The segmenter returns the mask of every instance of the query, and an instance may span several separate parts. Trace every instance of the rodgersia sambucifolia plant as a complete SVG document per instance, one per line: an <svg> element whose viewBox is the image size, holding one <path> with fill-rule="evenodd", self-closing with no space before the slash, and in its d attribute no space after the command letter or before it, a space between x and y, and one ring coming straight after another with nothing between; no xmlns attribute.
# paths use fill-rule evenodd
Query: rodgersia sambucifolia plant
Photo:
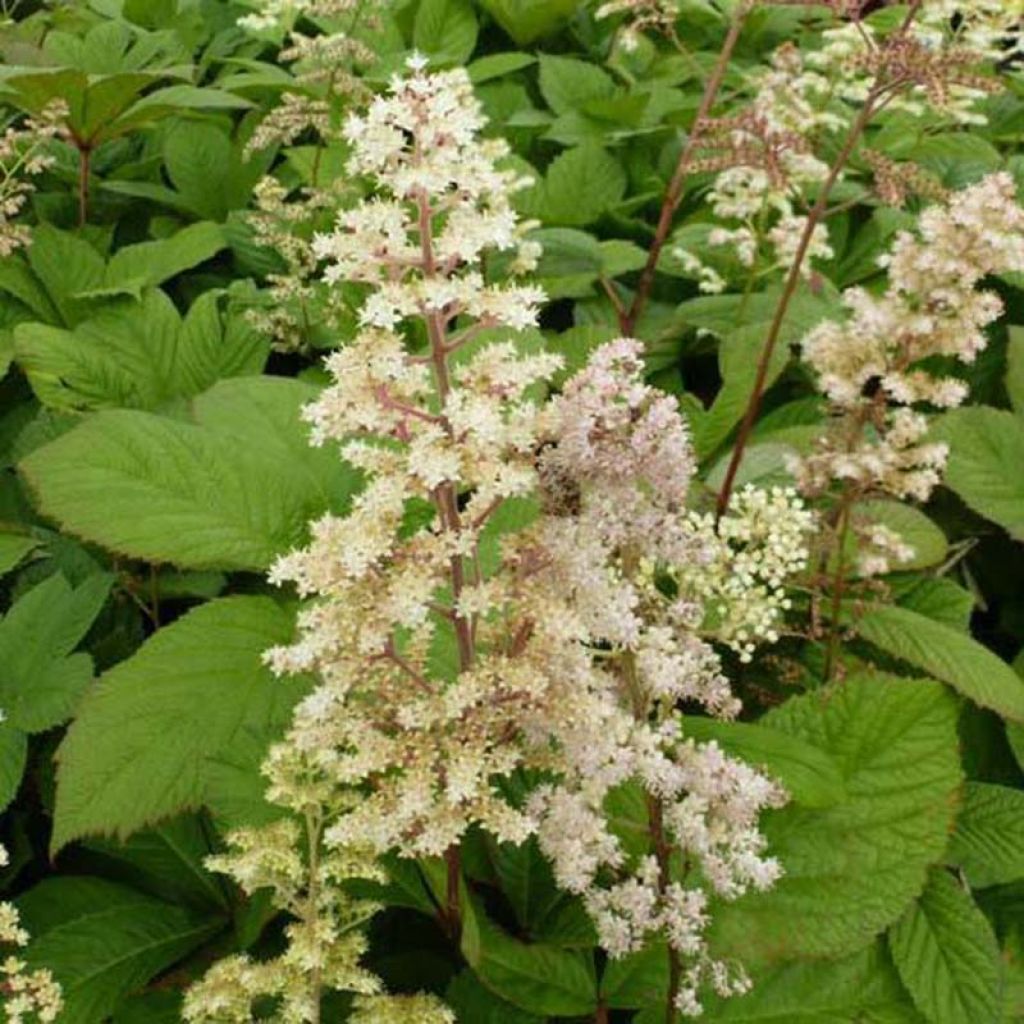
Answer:
<svg viewBox="0 0 1024 1024"><path fill-rule="evenodd" d="M562 363L533 340L544 292L525 281L541 254L513 203L527 181L506 165L507 145L480 134L485 122L464 70L433 72L416 56L381 96L343 122L348 174L367 183L367 197L339 210L333 229L292 245L301 283L276 285L285 302L344 283L361 289L357 334L325 361L333 381L305 412L315 445L331 445L366 478L348 513L315 521L309 546L280 558L270 576L305 599L296 643L267 652L275 673L313 672L318 683L265 763L269 800L290 813L279 823L230 835L230 851L211 862L250 892L266 887L290 918L284 951L273 959L226 958L188 992L188 1021L251 1021L258 1000L273 997L281 1022L318 1022L326 990L353 991L359 1024L455 1019L433 995L390 996L360 964L372 902L350 895L349 879L381 879L384 855L443 861L437 920L456 944L469 905L460 849L468 831L482 829L503 844L536 840L561 888L581 898L603 949L614 960L661 940L667 961L665 1021L699 1014L705 993L727 997L750 987L743 963L717 959L707 943L712 901L770 888L783 872L758 828L761 811L786 802L784 789L752 765L687 736L682 707L729 719L740 711L722 660L742 663L785 630L795 580L833 602L826 677L835 674L848 535L860 536L858 574L872 577L909 556L907 544L880 524L858 525L856 505L869 496L925 499L939 480L946 450L929 440L920 406L953 407L964 398L959 382L919 365L937 355L973 360L1000 305L976 285L989 273L1024 269L1024 221L1008 175L994 175L958 194L867 150L860 171L889 203L915 195L928 204L917 227L894 237L885 292L847 291L848 320L819 324L801 348L835 414L817 448L791 467L812 512L794 490L735 486L766 378L760 373L714 512L694 500L692 440L675 400L644 383L644 344L628 336L643 314L651 273L618 309L625 336L600 346L556 394L549 388ZM714 72L662 212L669 225L689 173L712 172L710 249L727 249L747 288L776 272L785 282L761 358L766 367L794 292L829 257L830 192L844 180L872 117L885 107L933 108L964 124L992 83L977 71L1010 25L1000 7L980 3L958 20L949 6L912 3L888 34L876 36L857 17L858 4L839 3L824 49L808 55L787 44L753 79L750 105L715 114L721 75ZM643 793L645 836L640 850L619 834L608 803L627 784ZM632 15L617 44L634 47L637 33L673 25L660 4L604 4L600 16ZM281 132L290 118L327 136L333 129L318 106L288 101L262 131ZM708 293L736 284L711 262L679 249L673 254ZM738 3L718 68L725 69L751 3ZM650 271L667 236L658 229Z"/></svg>
<svg viewBox="0 0 1024 1024"><path fill-rule="evenodd" d="M257 996L279 995L282 1021L317 1020L322 988L360 990L365 1020L388 1020L393 1008L356 966L362 946L350 929L369 909L342 896L343 877L374 875L373 856L443 857L448 883L439 918L458 939L464 897L459 844L472 826L513 844L537 835L562 887L581 895L609 955L622 957L656 936L668 940L671 1012L696 1013L705 983L725 994L747 987L742 965L713 960L704 943L709 897L771 886L779 872L757 829L759 811L785 800L778 785L720 748L686 738L676 709L684 702L728 719L738 711L713 641L748 657L756 642L772 639L787 605L785 582L805 564L811 517L792 492L740 490L720 523L686 508L694 458L676 402L643 383L642 345L628 338L602 346L554 399L543 391L561 362L528 340L545 295L535 286L485 276L484 254L512 250L511 271L529 272L539 254L512 207L512 195L526 183L502 166L506 145L479 135L484 121L464 71L429 72L414 58L408 73L345 125L351 172L372 182L372 195L340 214L334 231L312 241L327 278L368 285L357 336L326 360L333 382L306 411L315 444L333 443L367 478L349 513L316 521L311 546L281 558L270 577L308 597L296 644L268 652L275 672L315 672L320 684L298 707L292 727L265 763L270 799L295 813L296 821L234 836L230 853L214 862L248 890L269 885L292 916L289 950L272 963L225 960L189 993L189 1020L244 1020ZM627 782L640 782L648 804L649 841L643 857L628 856L603 807L608 793ZM523 800L513 800L500 782L528 770L541 780Z"/></svg>

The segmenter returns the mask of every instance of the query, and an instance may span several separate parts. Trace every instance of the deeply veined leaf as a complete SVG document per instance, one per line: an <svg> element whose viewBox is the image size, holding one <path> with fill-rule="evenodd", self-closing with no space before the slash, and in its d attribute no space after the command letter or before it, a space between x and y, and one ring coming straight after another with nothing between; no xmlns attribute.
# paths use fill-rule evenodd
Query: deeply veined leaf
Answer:
<svg viewBox="0 0 1024 1024"><path fill-rule="evenodd" d="M422 0L418 8L413 28L413 42L417 49L430 56L462 63L468 60L474 49L477 36L477 20L470 0Z"/></svg>
<svg viewBox="0 0 1024 1024"><path fill-rule="evenodd" d="M134 290L160 284L172 277L209 259L226 247L227 241L221 226L208 222L201 222L183 228L168 238L129 245L116 252L107 265L104 288Z"/></svg>
<svg viewBox="0 0 1024 1024"><path fill-rule="evenodd" d="M1024 420L1007 411L981 406L954 410L944 415L933 430L934 436L949 445L949 457L944 483L961 497L971 508L1005 528L1015 539L1024 540L1024 478L1019 470L1024 463Z"/></svg>
<svg viewBox="0 0 1024 1024"><path fill-rule="evenodd" d="M627 185L625 173L617 160L605 150L597 146L586 145L567 150L554 160L548 169L543 186L543 205L546 222L571 226L583 226L593 222L622 198Z"/></svg>
<svg viewBox="0 0 1024 1024"><path fill-rule="evenodd" d="M0 575L4 575L12 570L30 553L40 546L39 540L22 534L6 533L0 533Z"/></svg>
<svg viewBox="0 0 1024 1024"><path fill-rule="evenodd" d="M989 923L968 894L945 870L935 868L930 874L926 889L889 934L890 945L897 970L922 1013L934 1024L995 1024L999 1016L1000 969L998 945Z"/></svg>
<svg viewBox="0 0 1024 1024"><path fill-rule="evenodd" d="M157 289L147 289L138 302L124 301L113 304L69 331L40 323L25 323L15 329L16 356L42 402L57 409L95 409L108 407L155 409L175 399L200 393L221 378L260 372L268 351L267 342L238 318L220 314L217 292L207 292L194 303L183 321L167 294Z"/></svg>
<svg viewBox="0 0 1024 1024"><path fill-rule="evenodd" d="M907 608L889 605L877 605L854 617L853 625L859 635L882 650L927 672L932 676L945 682L980 706L989 708L1014 721L1024 721L1024 681L1001 659L968 635Z"/></svg>
<svg viewBox="0 0 1024 1024"><path fill-rule="evenodd" d="M256 436L241 436L136 411L111 410L97 413L58 439L32 453L20 466L35 492L42 512L58 520L66 531L133 557L195 569L265 569L274 557L304 540L308 522L328 510L327 491L351 493L359 479L337 459L333 472L318 480L316 470L327 457L308 448L301 454L283 441L255 446ZM298 384L275 385L262 381L254 387L280 409L282 400L296 414L297 400L309 391ZM269 424L260 433L270 433Z"/></svg>
<svg viewBox="0 0 1024 1024"><path fill-rule="evenodd" d="M112 581L111 576L99 574L89 577L75 589L59 574L53 574L19 598L0 622L0 707L13 725L29 733L48 729L68 719L92 678L93 668L90 656L84 653L72 653L92 624L106 600Z"/></svg>
<svg viewBox="0 0 1024 1024"><path fill-rule="evenodd" d="M947 855L949 862L962 868L972 886L979 888L1008 883L1024 878L1024 791L1004 786L980 782L968 782L965 787L964 802L957 819Z"/></svg>
<svg viewBox="0 0 1024 1024"><path fill-rule="evenodd" d="M22 954L30 968L49 968L61 986L64 1006L59 1018L62 1024L101 1024L115 1008L122 997L148 982L153 976L192 951L223 927L223 918L198 915L117 884L84 877L60 877L44 880L20 901L26 927L31 928L32 941Z"/></svg>
<svg viewBox="0 0 1024 1024"><path fill-rule="evenodd" d="M99 837L93 837L81 843L77 856L85 866L106 877L112 876L158 898L206 913L224 912L227 908L227 884L223 878L207 870L203 861L215 851L213 831L206 828L199 814L183 814L136 833L124 841Z"/></svg>
<svg viewBox="0 0 1024 1024"><path fill-rule="evenodd" d="M580 0L478 0L479 4L493 17L518 45L524 46L553 31L566 21L578 7Z"/></svg>
<svg viewBox="0 0 1024 1024"><path fill-rule="evenodd" d="M781 861L785 873L772 889L714 907L712 931L717 952L738 956L746 963L777 962L801 956L840 956L856 950L896 919L924 885L928 867L942 858L952 821L960 779L955 700L939 683L866 672L808 695L791 699L764 717L764 725L817 746L837 763L846 788L846 798L826 808L808 808L793 804L765 815L762 824L770 853Z"/></svg>
<svg viewBox="0 0 1024 1024"><path fill-rule="evenodd" d="M207 763L228 752L237 739L253 733L268 740L282 727L293 703L305 688L301 681L276 681L260 660L266 648L292 638L292 615L266 597L234 596L203 604L150 637L138 652L106 673L89 693L59 749L57 787L52 844L55 851L76 837L93 834L115 834L122 837L168 816L204 803Z"/></svg>
<svg viewBox="0 0 1024 1024"><path fill-rule="evenodd" d="M709 1022L729 1022L733 1024L851 1024L925 1024L902 985L883 942L877 942L841 960L793 962L757 975L749 995L723 999L709 995L703 1019Z"/></svg>
<svg viewBox="0 0 1024 1024"><path fill-rule="evenodd" d="M518 1008L494 994L468 969L459 973L452 981L445 993L445 1003L455 1011L459 1020L472 1021L476 1024L542 1024L543 1019Z"/></svg>

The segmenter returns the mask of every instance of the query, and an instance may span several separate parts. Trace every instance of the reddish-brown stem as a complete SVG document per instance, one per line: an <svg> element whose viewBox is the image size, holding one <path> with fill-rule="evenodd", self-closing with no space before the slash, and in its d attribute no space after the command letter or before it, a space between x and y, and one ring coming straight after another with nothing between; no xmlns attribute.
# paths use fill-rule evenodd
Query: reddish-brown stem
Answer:
<svg viewBox="0 0 1024 1024"><path fill-rule="evenodd" d="M658 867L658 883L659 893L664 897L671 883L671 846L665 833L663 803L658 797L648 794L647 801L649 828ZM669 969L665 1008L665 1024L675 1024L677 1017L676 1003L680 990L682 978L682 963L679 953L670 943L667 952Z"/></svg>
<svg viewBox="0 0 1024 1024"><path fill-rule="evenodd" d="M594 1020L594 1024L609 1024L609 1011L606 1003L602 998L599 1002L595 1012Z"/></svg>
<svg viewBox="0 0 1024 1024"><path fill-rule="evenodd" d="M460 887L461 869L461 854L459 845L452 845L446 850L444 857L446 868L446 904L444 909L445 925L453 939L458 941L461 931Z"/></svg>
<svg viewBox="0 0 1024 1024"><path fill-rule="evenodd" d="M716 515L719 520L727 509L738 472L760 409L772 355L777 344L785 318L800 281L803 267L815 231L827 210L830 196L834 186L885 94L898 83L888 82L884 68L875 80L832 165L815 203L807 217L803 232L759 358L753 387L716 505ZM922 1L912 0L909 10L897 36L905 35Z"/></svg>
<svg viewBox="0 0 1024 1024"><path fill-rule="evenodd" d="M441 312L432 312L426 318L431 357L441 408L441 417L447 430L452 431L444 414L451 388L447 331L447 321ZM471 621L459 614L459 600L465 586L465 569L462 556L456 553L450 560L450 574L452 587L453 621L461 671L471 668L475 660L475 646ZM446 852L444 858L447 866L446 879L445 924L454 941L458 941L461 930L460 895L461 857L459 845L454 843ZM433 249L433 227L429 199L425 192L418 197L418 223L423 273L426 278L434 277L438 270ZM459 510L457 485L449 480L436 489L436 502L443 530L457 534L462 528Z"/></svg>
<svg viewBox="0 0 1024 1024"><path fill-rule="evenodd" d="M808 215L803 232L759 357L754 383L716 506L717 517L721 518L728 506L739 468L760 408L772 356L779 339L784 321L801 279L803 266L816 228L822 220L833 187L874 112L874 105L882 89L878 86L868 96L823 184L816 203Z"/></svg>
<svg viewBox="0 0 1024 1024"><path fill-rule="evenodd" d="M691 129L665 193L655 233L631 303L618 317L621 331L626 336L632 335L648 301L661 253L670 233L675 212L682 197L683 188L690 169L690 165L700 143L702 125L713 108L737 43L750 5L744 2L738 6L711 74L707 82Z"/></svg>

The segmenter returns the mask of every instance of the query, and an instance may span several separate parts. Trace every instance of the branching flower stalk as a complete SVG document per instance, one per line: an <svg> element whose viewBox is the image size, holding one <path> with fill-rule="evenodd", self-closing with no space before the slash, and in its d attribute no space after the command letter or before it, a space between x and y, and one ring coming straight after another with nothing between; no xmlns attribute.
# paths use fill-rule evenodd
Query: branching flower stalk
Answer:
<svg viewBox="0 0 1024 1024"><path fill-rule="evenodd" d="M685 701L727 718L739 710L713 644L726 645L745 661L759 642L771 642L788 606L785 583L805 565L811 517L793 492L743 490L722 524L685 506L694 466L687 430L674 400L644 384L641 345L625 338L599 348L558 397L542 405L543 387L562 363L529 334L544 294L531 286L487 281L479 267L485 252L507 252L511 271L531 268L538 255L509 203L520 180L500 167L506 145L478 137L484 121L464 70L428 74L415 58L410 72L346 125L353 174L370 178L376 194L339 216L336 230L313 241L327 280L367 286L359 336L326 360L334 381L306 411L315 443L339 442L341 454L367 477L347 516L328 515L312 525L312 544L279 560L270 577L313 599L301 612L298 642L267 653L277 673L314 672L320 684L298 705L290 732L268 758L269 799L307 822L306 857L286 853L300 835L287 820L276 837L236 836L239 854L220 863L247 888L261 875L249 865L255 851L278 850L295 891L280 890L278 902L296 918L302 958L330 988L348 975L362 983L352 945L333 953L356 908L331 892L340 874L325 867L340 857L354 874L372 875L372 855L445 858L448 883L438 917L457 941L463 888L457 848L468 827L480 826L501 842L520 843L535 834L563 887L582 896L610 956L622 956L659 937L668 940L673 966L665 1018L699 1013L702 988L733 994L748 984L740 967L714 960L705 940L710 893L728 899L772 884L779 872L757 828L760 811L784 798L778 786L746 764L685 736L677 709ZM637 787L650 808L648 849L637 858L617 834L604 802L620 787ZM519 800L498 784L523 767L548 780ZM292 999L283 980L278 990L297 1022L317 1019L308 987ZM223 970L244 1014L247 964ZM202 985L194 1021L216 1021ZM208 992L225 979L212 972Z"/></svg>
<svg viewBox="0 0 1024 1024"><path fill-rule="evenodd" d="M892 66L883 59L861 107L851 126L807 217L759 356L752 390L717 500L716 511L720 518L728 507L737 475L759 413L774 349L778 343L784 321L801 280L804 263L817 231L829 207L832 191L870 122L889 97L913 80L900 65ZM882 44L883 51L897 52L905 38L921 5L921 0L911 0L905 19L897 32Z"/></svg>
<svg viewBox="0 0 1024 1024"><path fill-rule="evenodd" d="M345 29L327 34L309 35L292 29L278 59L291 65L295 85L283 93L280 102L257 126L245 147L248 153L291 146L310 136L314 149L306 183L292 191L273 174L263 177L254 188L255 208L249 217L257 242L284 260L285 271L268 273L265 301L248 311L248 319L282 350L306 350L315 346L319 335L330 335L350 313L343 297L320 280L317 259L309 244L315 230L328 228L343 205L352 200L352 184L343 178L321 183L325 152L345 145L341 127L345 104L369 99L369 91L355 70L373 62L374 54L358 36L356 30L376 28L381 0L312 0L299 4L268 4L262 11L239 20L242 26L254 31L281 27L300 14L308 19L343 18Z"/></svg>
<svg viewBox="0 0 1024 1024"><path fill-rule="evenodd" d="M809 58L818 65L838 67L842 73L842 96L861 105L808 217L783 287L783 291L760 354L755 381L718 498L719 515L726 508L761 405L771 359L817 229L828 214L830 194L873 118L883 109L893 106L915 114L929 107L959 122L977 120L976 102L998 88L996 81L979 73L978 69L1002 53L1005 42L1020 39L1021 12L1017 6L995 6L985 0L967 4L927 4L912 0L897 32L879 41L858 19L832 32L827 46ZM892 183L891 166L882 170Z"/></svg>
<svg viewBox="0 0 1024 1024"><path fill-rule="evenodd" d="M708 79L690 132L681 152L664 196L654 236L631 303L619 315L619 328L625 336L632 336L646 306L662 252L670 234L674 215L681 201L686 181L691 171L691 164L702 142L702 127L713 109L747 17L753 6L753 0L741 0L733 13L726 36L713 69Z"/></svg>
<svg viewBox="0 0 1024 1024"><path fill-rule="evenodd" d="M6 257L16 250L28 244L31 238L28 228L15 222L32 192L32 186L28 179L41 173L53 164L53 158L45 152L48 143L58 135L67 112L65 103L55 101L44 108L38 116L27 118L21 123L8 123L0 136L0 258Z"/></svg>
<svg viewBox="0 0 1024 1024"><path fill-rule="evenodd" d="M847 533L852 532L859 541L856 571L863 577L875 576L912 557L914 551L885 526L858 523L854 507L868 497L884 497L925 502L940 481L948 453L945 444L928 439L929 422L922 409L958 407L968 396L965 382L932 369L935 359L952 358L969 365L988 344L984 329L1002 314L1002 302L995 293L977 288L986 275L1024 270L1024 211L1017 202L1015 182L1008 173L996 173L924 209L916 230L901 232L881 262L888 272L888 288L878 296L854 287L842 296L851 317L845 322L823 322L802 340L802 357L815 372L832 409L833 423L814 451L793 465L802 491L812 498L831 497L838 484L833 521L835 536L825 553L836 562L830 588L832 599L828 670L835 671Z"/></svg>

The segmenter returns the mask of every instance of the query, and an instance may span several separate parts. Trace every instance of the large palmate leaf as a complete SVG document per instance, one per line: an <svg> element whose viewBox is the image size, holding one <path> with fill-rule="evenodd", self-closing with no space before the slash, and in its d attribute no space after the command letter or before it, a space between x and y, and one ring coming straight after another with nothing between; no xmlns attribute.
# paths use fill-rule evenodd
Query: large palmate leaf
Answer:
<svg viewBox="0 0 1024 1024"><path fill-rule="evenodd" d="M1000 957L998 944L988 921L961 885L942 869L933 869L923 892L890 933L890 947L900 975L922 1013L934 1024L995 1024L999 1019L1000 989Z"/></svg>
<svg viewBox="0 0 1024 1024"><path fill-rule="evenodd" d="M32 942L23 954L30 967L49 968L62 988L64 1007L59 1018L62 1024L101 1024L123 997L203 943L225 925L222 918L196 914L121 885L91 877L54 877L39 884L19 901L25 925L31 930Z"/></svg>
<svg viewBox="0 0 1024 1024"><path fill-rule="evenodd" d="M909 608L889 605L878 605L854 616L853 625L860 636L885 651L945 682L980 706L989 708L1014 721L1024 721L1024 681L1000 658L966 634Z"/></svg>
<svg viewBox="0 0 1024 1024"><path fill-rule="evenodd" d="M292 705L304 689L302 681L275 681L260 659L266 648L291 639L292 615L267 598L238 596L208 602L155 634L130 658L103 675L84 702L58 751L58 782L52 843L56 850L75 837L91 834L125 835L174 813L204 803L207 765L230 751L235 743L249 735L259 737L265 745L286 720Z"/></svg>
<svg viewBox="0 0 1024 1024"><path fill-rule="evenodd" d="M949 457L944 482L973 509L1002 526L1016 539L1024 539L1024 479L1019 469L1024 463L1024 419L1007 411L980 406L955 410L943 416L934 429L935 436L949 445Z"/></svg>
<svg viewBox="0 0 1024 1024"><path fill-rule="evenodd" d="M86 652L72 653L85 635L106 600L113 579L106 575L92 575L75 589L59 574L54 574L35 586L15 603L0 622L0 707L11 724L28 733L45 730L68 719L93 676L93 661Z"/></svg>
<svg viewBox="0 0 1024 1024"><path fill-rule="evenodd" d="M772 890L716 907L713 931L715 946L748 962L777 961L800 956L838 956L855 950L895 920L924 885L929 866L941 859L952 822L960 777L955 701L939 683L865 672L815 693L792 699L765 717L764 725L819 747L838 764L847 795L830 806L810 808L795 803L765 816L764 829L771 853L780 860L786 872Z"/></svg>
<svg viewBox="0 0 1024 1024"><path fill-rule="evenodd" d="M305 429L298 415L299 407L316 393L312 386L281 378L241 378L223 383L196 402L197 425L136 411L113 410L97 413L67 433L29 455L20 466L37 495L42 512L58 520L67 531L129 556L191 568L265 569L275 557L304 540L308 523L332 507L339 512L360 479L330 448L316 450L305 443Z"/></svg>
<svg viewBox="0 0 1024 1024"><path fill-rule="evenodd" d="M176 399L196 395L224 377L260 373L269 350L266 341L239 318L223 313L216 292L208 292L195 302L183 320L164 291L148 288L139 302L124 300L107 307L70 331L40 323L20 324L15 331L15 354L42 403L57 409L137 408L154 410Z"/></svg>

